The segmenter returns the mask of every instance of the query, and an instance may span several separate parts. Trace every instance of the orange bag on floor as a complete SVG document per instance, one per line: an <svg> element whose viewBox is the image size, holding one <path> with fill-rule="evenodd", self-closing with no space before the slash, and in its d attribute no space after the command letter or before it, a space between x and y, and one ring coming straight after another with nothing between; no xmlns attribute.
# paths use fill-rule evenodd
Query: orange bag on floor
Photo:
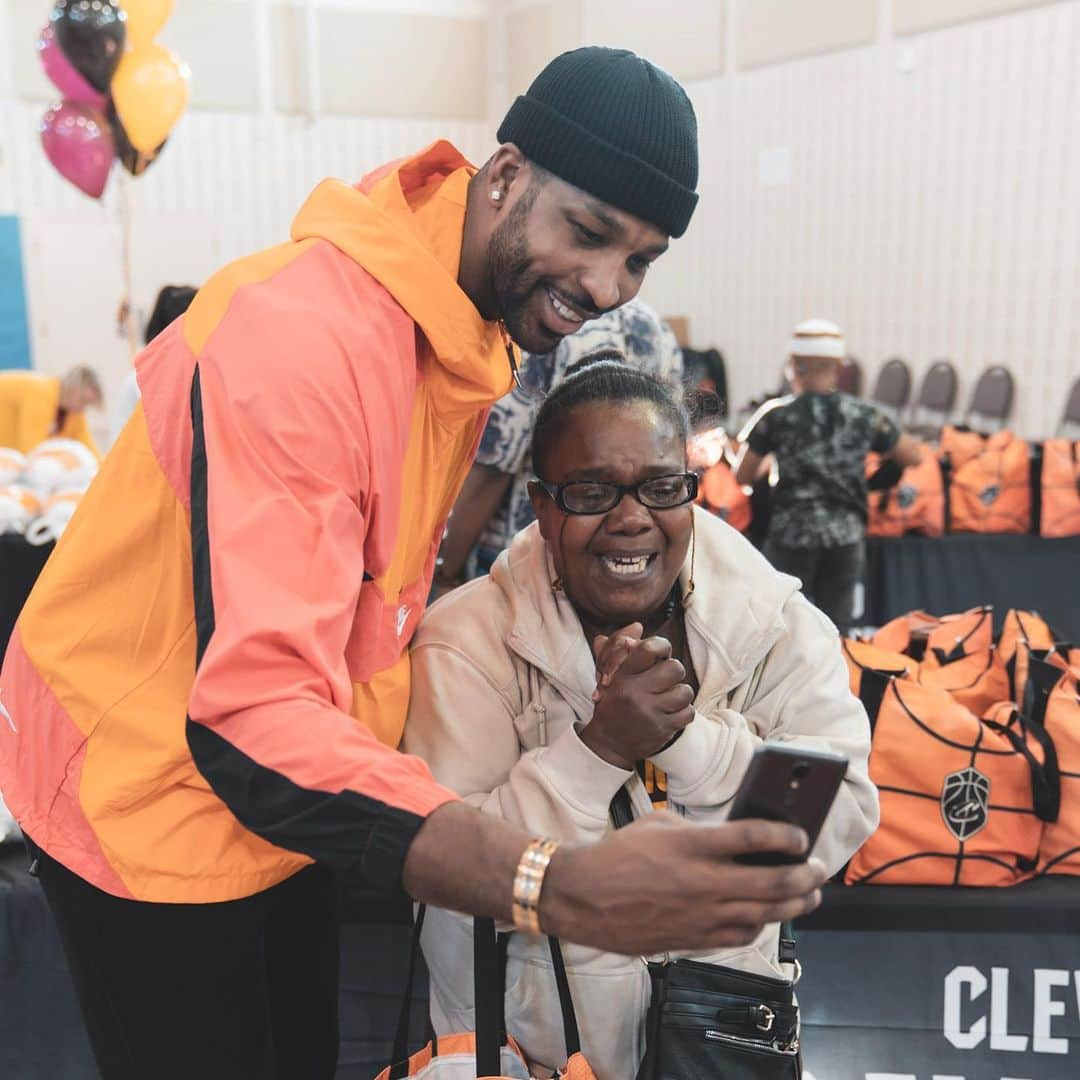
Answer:
<svg viewBox="0 0 1080 1080"><path fill-rule="evenodd" d="M1003 886L1019 882L1036 867L1043 824L1036 812L1037 795L1046 788L1042 766L1025 738L1006 726L985 722L941 691L896 677L888 678L876 713L869 773L881 793L881 825L850 862L845 875L846 883ZM1044 798L1038 801L1039 810L1047 815L1051 809Z"/></svg>
<svg viewBox="0 0 1080 1080"><path fill-rule="evenodd" d="M920 462L903 470L897 485L883 491L870 491L868 497L867 535L872 536L897 537L912 533L930 536L942 536L945 531L945 486L940 463L931 450L924 445ZM867 476L872 476L882 462L878 455L869 455L867 461Z"/></svg>
<svg viewBox="0 0 1080 1080"><path fill-rule="evenodd" d="M921 660L925 652L933 650L937 653L941 662L946 663L972 653L980 653L991 648L993 643L993 610L991 606L985 606L962 613L940 616L934 616L922 611L912 612L892 620L879 629L871 640L875 646L896 653L902 653Z"/></svg>
<svg viewBox="0 0 1080 1080"><path fill-rule="evenodd" d="M1048 537L1060 537L1080 535L1080 443L1064 439L1052 439L1044 443L1041 485L1041 535Z"/></svg>
<svg viewBox="0 0 1080 1080"><path fill-rule="evenodd" d="M1031 528L1030 450L1027 443L1011 432L1003 431L987 437L982 452L958 467L952 467L949 485L951 517L950 528L955 532L994 533L1028 533Z"/></svg>

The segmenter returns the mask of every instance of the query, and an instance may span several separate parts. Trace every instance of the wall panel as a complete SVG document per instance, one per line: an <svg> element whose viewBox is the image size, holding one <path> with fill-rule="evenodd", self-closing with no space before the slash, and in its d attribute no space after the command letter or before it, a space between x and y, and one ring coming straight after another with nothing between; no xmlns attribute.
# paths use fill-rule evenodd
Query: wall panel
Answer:
<svg viewBox="0 0 1080 1080"><path fill-rule="evenodd" d="M1075 135L1080 106L1080 5L1074 0L891 43L782 65L690 86L702 129L702 203L691 230L653 270L647 294L662 311L690 315L694 342L721 346L730 362L733 401L741 403L776 381L791 326L803 317L822 316L839 320L871 378L890 354L906 356L919 374L935 357L949 356L961 370L961 401L966 401L977 373L990 363L1009 364L1020 381L1014 421L1023 432L1040 436L1056 426L1067 386L1080 372L1080 142ZM760 154L779 148L791 152L791 182L766 185L759 178ZM914 70L904 74L898 61L907 50Z"/></svg>
<svg viewBox="0 0 1080 1080"><path fill-rule="evenodd" d="M746 69L869 43L875 39L879 0L817 0L813 4L802 0L736 0L736 52L739 69Z"/></svg>

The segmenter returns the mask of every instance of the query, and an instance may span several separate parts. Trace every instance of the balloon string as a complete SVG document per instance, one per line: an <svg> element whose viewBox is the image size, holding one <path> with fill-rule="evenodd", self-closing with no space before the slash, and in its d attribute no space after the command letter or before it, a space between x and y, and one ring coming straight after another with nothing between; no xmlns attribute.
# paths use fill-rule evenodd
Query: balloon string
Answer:
<svg viewBox="0 0 1080 1080"><path fill-rule="evenodd" d="M120 205L122 232L122 248L121 255L124 292L123 308L126 312L126 327L129 350L129 358L133 364L138 351L138 344L132 273L131 244L132 220L129 178L123 169L116 169L120 182Z"/></svg>

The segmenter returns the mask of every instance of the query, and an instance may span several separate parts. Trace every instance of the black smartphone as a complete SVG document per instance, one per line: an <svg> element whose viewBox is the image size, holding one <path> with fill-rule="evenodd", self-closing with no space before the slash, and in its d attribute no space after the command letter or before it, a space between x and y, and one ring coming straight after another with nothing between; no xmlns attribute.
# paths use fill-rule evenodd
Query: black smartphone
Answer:
<svg viewBox="0 0 1080 1080"><path fill-rule="evenodd" d="M756 750L732 805L729 820L753 818L787 822L802 828L809 838L808 852L812 850L846 773L849 761L841 755L811 751L782 744L765 744ZM736 861L749 865L774 866L805 861L807 855L797 856L771 852L736 855Z"/></svg>

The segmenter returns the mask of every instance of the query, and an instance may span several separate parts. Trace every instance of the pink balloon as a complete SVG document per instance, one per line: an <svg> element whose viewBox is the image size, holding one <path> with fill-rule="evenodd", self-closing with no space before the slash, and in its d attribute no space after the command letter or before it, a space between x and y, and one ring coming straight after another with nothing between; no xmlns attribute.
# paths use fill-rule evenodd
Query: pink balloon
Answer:
<svg viewBox="0 0 1080 1080"><path fill-rule="evenodd" d="M106 96L96 91L75 68L67 58L60 47L50 22L42 31L38 40L37 46L44 71L66 100L87 104L100 108L106 103Z"/></svg>
<svg viewBox="0 0 1080 1080"><path fill-rule="evenodd" d="M109 124L100 111L88 105L65 101L52 107L44 116L40 128L43 148L50 161L60 174L92 198L100 198L104 190L115 153L115 144Z"/></svg>

